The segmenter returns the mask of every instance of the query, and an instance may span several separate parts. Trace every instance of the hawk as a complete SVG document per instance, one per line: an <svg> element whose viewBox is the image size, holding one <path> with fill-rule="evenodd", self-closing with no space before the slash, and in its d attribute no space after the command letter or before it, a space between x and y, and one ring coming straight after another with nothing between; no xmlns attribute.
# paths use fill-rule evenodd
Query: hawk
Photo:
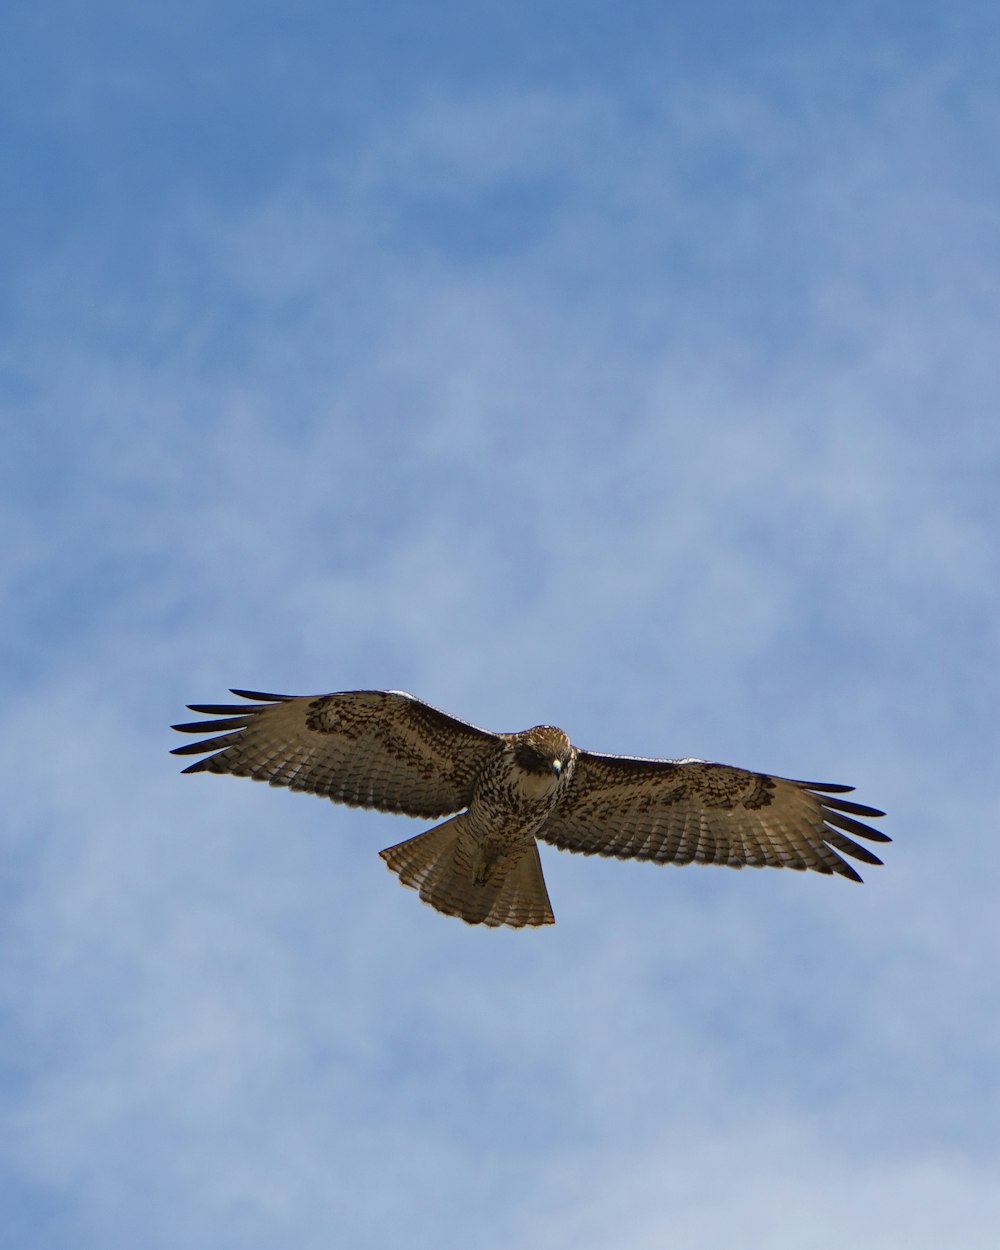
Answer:
<svg viewBox="0 0 1000 1250"><path fill-rule="evenodd" d="M793 868L862 879L842 855L876 866L883 862L854 837L888 843L887 835L856 818L882 817L881 811L839 797L851 786L790 780L698 759L657 759L597 753L576 748L562 729L542 724L518 733L493 733L456 718L404 692L365 690L310 696L290 696L233 690L250 704L189 705L190 710L213 718L172 726L180 732L215 735L177 748L173 753L206 755L182 771L235 774L326 797L338 803L425 818L449 817L443 823L380 852L389 869L437 910L475 924L517 927L555 923L538 853L538 839L564 850L662 863Z"/></svg>

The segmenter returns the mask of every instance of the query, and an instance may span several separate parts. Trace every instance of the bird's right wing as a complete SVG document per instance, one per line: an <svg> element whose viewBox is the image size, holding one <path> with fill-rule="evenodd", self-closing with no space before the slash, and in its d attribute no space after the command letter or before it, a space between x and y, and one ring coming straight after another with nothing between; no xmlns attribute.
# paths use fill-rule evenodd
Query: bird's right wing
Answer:
<svg viewBox="0 0 1000 1250"><path fill-rule="evenodd" d="M475 781L486 759L502 741L498 736L453 717L405 693L396 691L354 691L315 696L288 696L232 690L252 704L189 705L191 710L216 718L173 726L179 732L217 735L176 749L173 754L210 754L182 771L228 773L320 795L346 804L423 817L438 817L461 810L471 801Z"/></svg>
<svg viewBox="0 0 1000 1250"><path fill-rule="evenodd" d="M840 874L858 882L862 879L842 854L873 865L882 863L869 849L846 834L881 843L891 839L856 817L881 817L881 811L835 796L853 789L848 786L790 780L700 760L657 760L578 751L572 781L536 835L545 842L570 851L659 862L788 867Z"/></svg>

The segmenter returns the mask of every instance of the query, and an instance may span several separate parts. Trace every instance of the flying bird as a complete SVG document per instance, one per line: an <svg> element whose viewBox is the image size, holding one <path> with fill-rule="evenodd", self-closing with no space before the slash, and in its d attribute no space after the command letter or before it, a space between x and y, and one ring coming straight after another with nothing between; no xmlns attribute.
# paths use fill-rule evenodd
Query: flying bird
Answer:
<svg viewBox="0 0 1000 1250"><path fill-rule="evenodd" d="M657 759L597 753L576 748L563 730L543 724L517 733L494 733L466 723L402 691L352 691L313 696L290 696L233 690L250 704L189 705L190 710L213 718L172 726L180 732L214 736L176 748L173 754L206 756L182 770L247 776L349 805L425 818L449 817L443 823L380 852L389 869L437 910L475 924L517 927L555 923L538 852L538 839L564 850L661 863L794 868L862 880L843 855L878 866L882 861L853 838L888 843L888 836L858 819L883 816L882 811L837 797L854 787L786 779L698 759Z"/></svg>

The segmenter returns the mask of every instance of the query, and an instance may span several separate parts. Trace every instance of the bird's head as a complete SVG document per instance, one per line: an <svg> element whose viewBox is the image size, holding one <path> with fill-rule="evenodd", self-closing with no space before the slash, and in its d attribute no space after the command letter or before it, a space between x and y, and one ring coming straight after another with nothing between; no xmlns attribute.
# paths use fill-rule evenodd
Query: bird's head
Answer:
<svg viewBox="0 0 1000 1250"><path fill-rule="evenodd" d="M550 726L537 726L517 736L514 747L514 758L516 763L524 772L537 776L553 775L558 778L570 760L572 747L567 736L561 729Z"/></svg>

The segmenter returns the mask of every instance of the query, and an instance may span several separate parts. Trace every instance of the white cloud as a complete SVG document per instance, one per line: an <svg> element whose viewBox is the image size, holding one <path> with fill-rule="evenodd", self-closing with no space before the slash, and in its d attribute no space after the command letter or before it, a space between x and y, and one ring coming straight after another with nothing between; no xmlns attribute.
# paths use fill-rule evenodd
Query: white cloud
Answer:
<svg viewBox="0 0 1000 1250"><path fill-rule="evenodd" d="M764 1118L751 1132L733 1130L725 1123L675 1134L668 1130L652 1149L618 1155L609 1169L606 1159L587 1159L593 1174L562 1170L550 1179L551 1192L563 1195L530 1229L532 1243L547 1250L626 1244L645 1250L673 1243L701 1250L733 1244L765 1245L774 1250L827 1250L853 1243L879 1250L932 1250L958 1236L972 1250L989 1247L999 1213L988 1169L946 1150L889 1161L871 1156L859 1142L849 1150L830 1150L812 1128Z"/></svg>
<svg viewBox="0 0 1000 1250"><path fill-rule="evenodd" d="M11 869L1 992L20 1084L0 1087L12 1191L52 1194L61 1233L138 1245L289 1245L439 1245L442 1225L469 1244L876 1246L984 1245L994 1220L996 1007L986 997L996 939L995 730L996 501L984 474L997 438L983 401L997 316L986 281L934 298L936 276L971 272L987 231L961 190L929 196L893 245L893 224L922 181L919 157L903 147L883 172L876 157L901 133L931 130L940 155L955 126L933 94L909 117L891 103L863 123L815 118L804 128L758 99L684 96L638 129L606 101L552 95L431 102L377 130L357 168L281 189L254 215L178 224L221 299L207 311L181 282L168 295L192 320L171 358L138 344L37 341L25 359L37 390L21 415L44 439L52 476L16 497L38 568L13 567L9 645L32 660L0 713L9 784L5 837ZM787 874L727 874L545 857L559 925L550 934L481 934L427 911L384 872L374 853L411 825L235 782L176 777L165 728L187 699L219 699L227 683L296 689L401 684L463 716L505 728L549 717L596 749L712 756L864 784L861 800L887 804L896 841L864 889ZM426 238L406 195L483 196L505 180L547 174L558 189L516 248L451 255L440 231ZM754 288L787 227L800 272ZM731 162L751 170L733 201L724 193ZM233 309L232 341L218 339L221 306ZM716 180L697 170L713 152L725 160Z"/></svg>

